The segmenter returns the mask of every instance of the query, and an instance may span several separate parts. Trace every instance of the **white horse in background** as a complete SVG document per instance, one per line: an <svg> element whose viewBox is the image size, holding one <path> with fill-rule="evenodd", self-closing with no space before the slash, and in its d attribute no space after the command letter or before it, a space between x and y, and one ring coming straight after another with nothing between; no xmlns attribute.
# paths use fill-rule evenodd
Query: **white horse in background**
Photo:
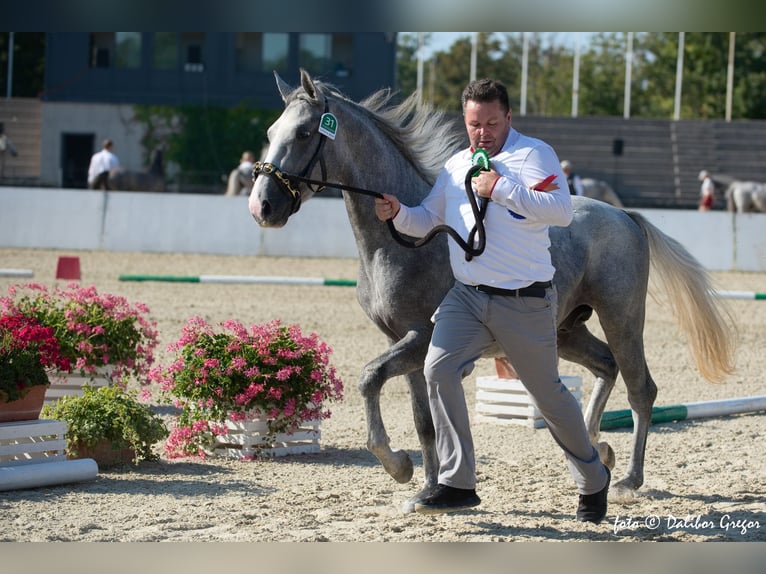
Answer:
<svg viewBox="0 0 766 574"><path fill-rule="evenodd" d="M752 181L735 181L730 184L725 193L728 211L738 213L761 212L766 213L766 183L760 183Z"/></svg>

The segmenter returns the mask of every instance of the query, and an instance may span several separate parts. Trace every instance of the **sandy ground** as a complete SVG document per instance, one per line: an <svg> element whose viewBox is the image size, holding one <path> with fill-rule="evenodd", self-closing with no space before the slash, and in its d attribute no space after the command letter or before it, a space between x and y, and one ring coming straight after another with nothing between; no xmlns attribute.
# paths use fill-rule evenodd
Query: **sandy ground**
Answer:
<svg viewBox="0 0 766 574"><path fill-rule="evenodd" d="M302 259L0 249L0 268L32 268L36 281L52 285L59 255L79 256L83 283L148 304L160 330L160 361L166 345L177 338L188 316L199 315L212 322L233 318L249 324L278 319L317 333L334 348L332 359L346 385L346 396L322 425L321 452L250 463L226 458L166 460L102 470L94 481L0 493L0 542L97 541L126 542L179 541L433 541L766 541L765 413L724 416L653 425L649 438L644 485L633 497L611 497L608 519L600 525L581 524L573 519L577 497L562 454L546 430L475 422L473 428L478 460L478 490L483 504L471 512L431 517L403 513L400 505L420 488L422 468L405 382L394 378L383 390L382 409L392 445L407 450L415 462L415 476L408 485L394 482L365 447L365 416L355 383L364 364L385 349L385 340L365 317L350 287L119 282L119 274L206 274L356 278L356 260ZM707 384L698 374L668 312L650 298L645 336L649 365L659 388L657 406L764 394L766 301L727 301L739 332L738 372L722 385ZM719 289L766 292L766 274L714 273ZM616 478L625 473L632 431L623 429L602 433L617 453ZM473 414L477 376L494 375L494 363L482 360L464 387ZM561 374L582 376L585 397L592 388L591 376L578 366L562 361ZM607 410L627 408L624 386L619 380ZM4 294L9 284L27 281L0 277L0 289Z"/></svg>

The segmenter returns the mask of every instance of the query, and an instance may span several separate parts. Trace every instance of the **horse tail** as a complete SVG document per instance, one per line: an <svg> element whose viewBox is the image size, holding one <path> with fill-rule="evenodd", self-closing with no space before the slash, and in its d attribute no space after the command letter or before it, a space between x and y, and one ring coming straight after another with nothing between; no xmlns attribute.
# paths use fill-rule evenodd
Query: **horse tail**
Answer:
<svg viewBox="0 0 766 574"><path fill-rule="evenodd" d="M702 376L710 382L722 382L724 378L734 372L735 331L730 316L717 299L712 286L710 276L701 264L676 240L665 234L640 214L633 212L626 212L643 231L649 242L652 267L670 302L673 315L690 344L693 357Z"/></svg>

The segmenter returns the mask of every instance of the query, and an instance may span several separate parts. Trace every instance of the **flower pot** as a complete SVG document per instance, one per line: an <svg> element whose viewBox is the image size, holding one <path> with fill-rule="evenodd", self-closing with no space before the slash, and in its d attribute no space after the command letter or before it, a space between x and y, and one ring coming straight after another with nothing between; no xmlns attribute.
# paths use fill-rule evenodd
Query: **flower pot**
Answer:
<svg viewBox="0 0 766 574"><path fill-rule="evenodd" d="M89 447L80 441L70 444L68 458L73 459L90 458L96 461L99 467L102 468L125 463L132 463L136 455L135 451L132 447L120 448L115 448L111 440L103 439Z"/></svg>
<svg viewBox="0 0 766 574"><path fill-rule="evenodd" d="M0 422L8 422L30 420L34 420L38 419L44 402L46 392L48 385L37 385L30 388L25 396L17 400L6 402L0 402Z"/></svg>

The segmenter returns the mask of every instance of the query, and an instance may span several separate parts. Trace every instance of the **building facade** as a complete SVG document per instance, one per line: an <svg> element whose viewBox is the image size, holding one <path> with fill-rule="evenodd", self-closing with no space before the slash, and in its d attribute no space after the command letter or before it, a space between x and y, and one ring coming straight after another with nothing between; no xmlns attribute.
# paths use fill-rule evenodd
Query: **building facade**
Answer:
<svg viewBox="0 0 766 574"><path fill-rule="evenodd" d="M353 99L362 99L378 89L396 86L396 34L389 33L177 32L74 32L46 34L45 87L40 99L41 131L40 137L41 161L40 183L45 186L86 187L86 176L89 159L106 137L113 140L122 164L128 169L143 169L146 153L141 144L144 129L134 120L133 105L196 105L218 107L245 105L258 109L278 109L283 106L275 84L274 71L290 84L298 83L300 67L336 86Z"/></svg>

